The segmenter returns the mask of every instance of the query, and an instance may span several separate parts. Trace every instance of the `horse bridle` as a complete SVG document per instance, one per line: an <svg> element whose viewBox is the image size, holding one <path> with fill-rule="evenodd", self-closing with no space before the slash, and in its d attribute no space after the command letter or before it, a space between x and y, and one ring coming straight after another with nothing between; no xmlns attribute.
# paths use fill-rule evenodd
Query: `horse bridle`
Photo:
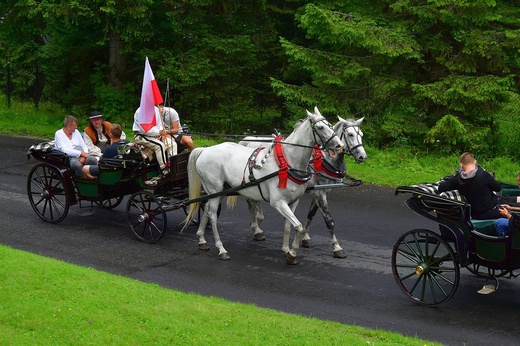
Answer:
<svg viewBox="0 0 520 346"><path fill-rule="evenodd" d="M341 133L340 139L344 144L345 142L345 148L344 152L350 156L352 156L352 151L359 147L363 147L364 146L361 140L358 142L361 143L356 145L351 148L349 145L348 141L346 139L345 131L350 127L354 128L354 130L359 139L363 137L360 135L360 131L359 126L353 125L349 125L343 124L343 129Z"/></svg>
<svg viewBox="0 0 520 346"><path fill-rule="evenodd" d="M326 148L327 144L335 138L333 137L337 137L337 135L333 129L332 125L323 117L321 118L323 119L317 120L314 124L310 118L311 123L311 127L313 132L314 143L319 144L318 140L317 140L316 136L318 136L322 144L321 143L322 148ZM316 132L315 126L320 122L322 122L332 130L333 134L328 140L324 141L320 134Z"/></svg>

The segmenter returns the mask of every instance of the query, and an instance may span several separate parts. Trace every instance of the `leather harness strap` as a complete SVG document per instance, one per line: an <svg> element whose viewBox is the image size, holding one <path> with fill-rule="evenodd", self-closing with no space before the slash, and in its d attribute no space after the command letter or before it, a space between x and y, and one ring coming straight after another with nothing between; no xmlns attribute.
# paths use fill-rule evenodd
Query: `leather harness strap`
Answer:
<svg viewBox="0 0 520 346"><path fill-rule="evenodd" d="M278 175L279 179L278 188L283 189L287 188L287 179L289 179L297 184L301 185L306 183L310 180L312 176L309 172L305 172L303 175L297 174L295 170L291 168L284 153L282 144L281 142L285 139L281 136L275 136L275 144L274 148L276 161L279 167Z"/></svg>

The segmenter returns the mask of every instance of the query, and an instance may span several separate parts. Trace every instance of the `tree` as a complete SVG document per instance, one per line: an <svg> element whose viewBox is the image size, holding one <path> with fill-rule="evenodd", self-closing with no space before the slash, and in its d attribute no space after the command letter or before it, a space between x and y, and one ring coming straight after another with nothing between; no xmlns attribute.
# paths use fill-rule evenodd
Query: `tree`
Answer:
<svg viewBox="0 0 520 346"><path fill-rule="evenodd" d="M518 39L519 27L518 15L520 8L505 1L484 0L470 1L430 0L411 0L389 1L372 1L369 5L362 1L309 3L301 9L297 17L300 27L306 34L305 39L291 42L282 38L281 42L292 65L290 71L284 76L290 82L274 79L271 85L292 105L324 104L320 107L331 113L358 115L367 115L368 132L379 146L405 138L414 145L421 145L428 131L448 114L455 116L468 132L469 141L479 149L492 146L491 141L483 142L482 132L491 130L491 134L496 136L495 117L508 99L509 92L516 91L520 43ZM304 79L296 78L298 71L304 71Z"/></svg>

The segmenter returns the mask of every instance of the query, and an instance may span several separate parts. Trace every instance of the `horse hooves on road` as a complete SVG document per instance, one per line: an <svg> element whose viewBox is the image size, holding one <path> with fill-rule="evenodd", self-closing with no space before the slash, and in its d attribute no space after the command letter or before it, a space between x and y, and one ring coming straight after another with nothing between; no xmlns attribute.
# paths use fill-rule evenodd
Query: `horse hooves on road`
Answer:
<svg viewBox="0 0 520 346"><path fill-rule="evenodd" d="M231 259L227 252L223 253L222 253L218 255L218 257L221 261L222 260L226 261Z"/></svg>
<svg viewBox="0 0 520 346"><path fill-rule="evenodd" d="M304 239L306 240L302 240L302 244L301 246L305 248L310 248L314 247L314 245L310 239Z"/></svg>
<svg viewBox="0 0 520 346"><path fill-rule="evenodd" d="M293 256L288 252L286 252L285 255L286 264L291 265L296 265L300 263L300 261L294 256Z"/></svg>
<svg viewBox="0 0 520 346"><path fill-rule="evenodd" d="M211 248L210 247L207 243L202 243L204 244L198 244L198 246L199 250L203 251L207 251Z"/></svg>
<svg viewBox="0 0 520 346"><path fill-rule="evenodd" d="M340 258L342 259L347 258L347 257L346 253L342 250L340 251L334 251L334 256L332 257L336 258Z"/></svg>
<svg viewBox="0 0 520 346"><path fill-rule="evenodd" d="M256 235L255 233L253 239L256 241L265 241L266 239L265 235L262 233L257 233Z"/></svg>

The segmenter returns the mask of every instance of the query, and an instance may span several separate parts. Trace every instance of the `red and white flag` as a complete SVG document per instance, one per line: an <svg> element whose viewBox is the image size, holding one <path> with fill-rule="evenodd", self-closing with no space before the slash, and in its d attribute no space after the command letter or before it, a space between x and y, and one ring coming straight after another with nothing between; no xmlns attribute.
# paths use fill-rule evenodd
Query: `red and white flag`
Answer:
<svg viewBox="0 0 520 346"><path fill-rule="evenodd" d="M146 57L141 97L138 121L145 132L148 132L152 127L156 125L155 106L164 102L160 92L148 60L148 57Z"/></svg>

